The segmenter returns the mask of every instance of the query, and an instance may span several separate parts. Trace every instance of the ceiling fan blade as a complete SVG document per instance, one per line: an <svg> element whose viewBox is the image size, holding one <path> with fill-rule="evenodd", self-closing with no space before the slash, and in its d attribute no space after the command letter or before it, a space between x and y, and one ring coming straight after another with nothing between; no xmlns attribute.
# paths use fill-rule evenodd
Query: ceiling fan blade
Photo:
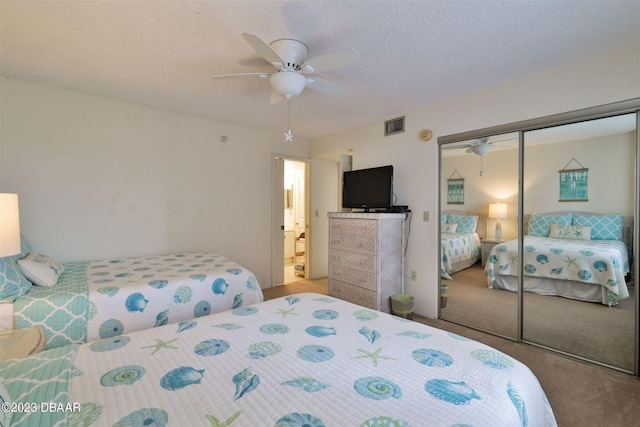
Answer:
<svg viewBox="0 0 640 427"><path fill-rule="evenodd" d="M346 90L343 88L325 80L315 77L308 77L307 80L307 87L318 92L330 95L339 96L343 96L346 94Z"/></svg>
<svg viewBox="0 0 640 427"><path fill-rule="evenodd" d="M267 78L271 75L267 73L235 73L237 74L232 74L216 75L211 77L212 79L243 78L251 78L256 77L263 78Z"/></svg>
<svg viewBox="0 0 640 427"><path fill-rule="evenodd" d="M279 103L285 99L285 97L277 91L273 90L271 96L270 102L271 104L275 104Z"/></svg>
<svg viewBox="0 0 640 427"><path fill-rule="evenodd" d="M359 59L360 55L359 52L354 49L347 49L345 50L336 52L309 59L302 64L301 69L303 73L310 73L321 72L340 67Z"/></svg>
<svg viewBox="0 0 640 427"><path fill-rule="evenodd" d="M252 47L266 60L276 67L278 70L282 68L284 61L277 52L259 37L255 35L248 33L242 33L242 36L248 44Z"/></svg>

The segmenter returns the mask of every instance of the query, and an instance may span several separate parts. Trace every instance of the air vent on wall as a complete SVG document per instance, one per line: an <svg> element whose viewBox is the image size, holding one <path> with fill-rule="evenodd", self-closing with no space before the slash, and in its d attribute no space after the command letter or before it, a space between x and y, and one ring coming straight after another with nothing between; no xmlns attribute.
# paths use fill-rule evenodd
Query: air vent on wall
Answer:
<svg viewBox="0 0 640 427"><path fill-rule="evenodd" d="M404 127L405 117L403 116L398 118L385 121L384 127L385 135L386 136L404 132Z"/></svg>

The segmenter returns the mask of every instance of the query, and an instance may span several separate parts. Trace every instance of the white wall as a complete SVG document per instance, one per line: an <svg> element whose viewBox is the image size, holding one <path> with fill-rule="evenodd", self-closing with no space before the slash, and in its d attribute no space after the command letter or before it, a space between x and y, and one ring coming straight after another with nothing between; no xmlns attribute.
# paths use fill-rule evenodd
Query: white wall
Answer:
<svg viewBox="0 0 640 427"><path fill-rule="evenodd" d="M584 59L559 68L529 76L460 97L440 102L413 112L400 112L392 117L406 115L406 132L389 137L383 137L383 124L387 117L376 122L313 140L310 145L310 157L319 157L353 148L353 169L393 163L395 191L398 195L398 204L408 204L414 213L405 267L405 277L411 269L417 271L417 281L410 281L406 276L406 290L416 298L416 313L433 318L437 314L439 262L437 256L437 229L439 222L435 215L439 202L438 179L438 160L437 137L446 135L559 113L640 97L640 45L630 48ZM421 129L431 129L434 135L431 141L423 142L418 138ZM422 222L423 210L431 213L431 222Z"/></svg>
<svg viewBox="0 0 640 427"><path fill-rule="evenodd" d="M1 97L0 102L0 191L20 194L22 231L37 250L63 261L83 260L188 251L211 251L223 254L252 270L263 287L271 286L271 159L273 151L303 158L308 155L308 141L299 139L292 143L284 143L283 136L222 123L151 109L17 80L2 78L0 82ZM228 137L226 144L220 141L221 134Z"/></svg>

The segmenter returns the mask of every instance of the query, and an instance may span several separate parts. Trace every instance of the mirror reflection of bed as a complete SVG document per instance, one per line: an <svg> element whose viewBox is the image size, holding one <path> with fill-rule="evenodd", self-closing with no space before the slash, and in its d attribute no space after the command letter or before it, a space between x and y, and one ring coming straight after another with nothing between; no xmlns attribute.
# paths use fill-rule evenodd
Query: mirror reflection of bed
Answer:
<svg viewBox="0 0 640 427"><path fill-rule="evenodd" d="M523 220L524 287L522 314L522 340L626 371L634 370L636 294L631 272L633 265L633 228L636 192L635 183L636 135L634 114L594 120L584 124L573 124L524 132L523 173ZM459 149L441 150L441 213L451 212L453 207L457 212L487 218L489 204L499 201L508 204L508 217L502 220L502 239L496 239L494 229L496 220L488 217L479 248L479 259L470 266L441 276L441 282L447 293L446 304L441 306L440 315L442 319L514 339L518 336L518 288L517 271L512 278L498 273L518 256L508 251L509 247L517 247L519 214L517 185L519 148L517 143L502 142L499 150L490 150L481 155ZM564 257L553 260L534 251L550 235L550 226L543 236L529 236L531 214L547 215L573 213L571 219L555 220L554 232L575 232L578 226L587 227L592 236L584 242L589 247L569 249L562 246L552 247ZM589 200L563 202L559 200L558 173L571 158L577 158L589 171ZM455 169L465 178L464 205L455 207L447 203L446 180ZM607 261L614 256L610 253L598 258L597 244L609 240L623 242L629 261L620 254L613 263ZM621 222L619 236L602 238L599 220L614 217ZM562 288L548 278L526 276L566 276L573 273L575 280ZM585 131L578 137L571 136L578 127ZM601 280L605 286L583 284ZM451 144L463 148L469 141ZM498 281L490 288L492 273ZM512 182L516 190L508 189L506 182ZM443 246L447 232L441 232ZM516 167L506 171L506 163ZM606 145L607 156L601 155Z"/></svg>

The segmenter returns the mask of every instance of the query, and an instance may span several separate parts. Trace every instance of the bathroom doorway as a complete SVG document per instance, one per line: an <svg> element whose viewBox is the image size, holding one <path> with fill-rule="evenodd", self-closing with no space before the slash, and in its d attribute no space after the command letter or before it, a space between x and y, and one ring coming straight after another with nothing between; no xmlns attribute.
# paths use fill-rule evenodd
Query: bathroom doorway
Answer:
<svg viewBox="0 0 640 427"><path fill-rule="evenodd" d="M308 252L306 235L308 230L307 193L307 162L285 159L284 164L284 284L292 283L307 278L307 256Z"/></svg>

